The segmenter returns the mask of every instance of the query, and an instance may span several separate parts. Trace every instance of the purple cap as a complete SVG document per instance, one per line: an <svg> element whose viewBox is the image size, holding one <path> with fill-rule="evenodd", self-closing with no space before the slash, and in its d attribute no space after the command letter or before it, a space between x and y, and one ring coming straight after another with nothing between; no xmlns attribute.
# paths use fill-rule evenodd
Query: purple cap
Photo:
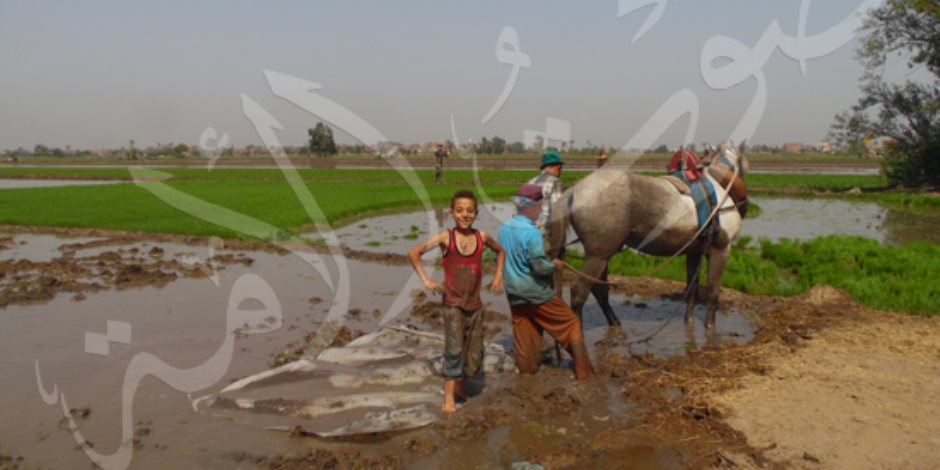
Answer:
<svg viewBox="0 0 940 470"><path fill-rule="evenodd" d="M537 185L527 183L522 185L519 189L516 196L520 197L525 198L531 201L540 201L543 197L542 188Z"/></svg>

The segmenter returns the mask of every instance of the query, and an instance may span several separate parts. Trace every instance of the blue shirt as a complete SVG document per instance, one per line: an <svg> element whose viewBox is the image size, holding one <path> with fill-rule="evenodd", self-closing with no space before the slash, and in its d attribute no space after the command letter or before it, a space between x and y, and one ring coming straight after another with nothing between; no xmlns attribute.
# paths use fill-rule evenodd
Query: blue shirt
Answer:
<svg viewBox="0 0 940 470"><path fill-rule="evenodd" d="M545 255L543 238L531 219L522 215L517 215L502 226L499 232L499 242L505 250L506 258L504 276L505 288L510 305L531 304L540 305L554 297L553 276L556 267Z"/></svg>

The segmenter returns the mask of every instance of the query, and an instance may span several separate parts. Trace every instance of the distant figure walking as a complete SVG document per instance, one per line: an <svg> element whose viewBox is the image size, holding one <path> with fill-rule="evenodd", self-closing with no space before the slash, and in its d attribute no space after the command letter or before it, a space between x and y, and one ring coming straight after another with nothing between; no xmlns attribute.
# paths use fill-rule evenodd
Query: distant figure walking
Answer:
<svg viewBox="0 0 940 470"><path fill-rule="evenodd" d="M443 184L444 182L443 169L444 171L444 160L449 154L445 147L441 144L438 144L437 149L434 154L435 160L435 184Z"/></svg>
<svg viewBox="0 0 940 470"><path fill-rule="evenodd" d="M603 167L608 163L609 159L608 155L605 149L603 147L600 151L597 163L597 168L601 168Z"/></svg>

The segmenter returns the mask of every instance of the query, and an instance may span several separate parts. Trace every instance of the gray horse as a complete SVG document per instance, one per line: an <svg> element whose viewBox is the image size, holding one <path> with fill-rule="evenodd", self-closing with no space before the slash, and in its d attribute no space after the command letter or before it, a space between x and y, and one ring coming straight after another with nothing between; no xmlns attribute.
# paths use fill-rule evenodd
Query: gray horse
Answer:
<svg viewBox="0 0 940 470"><path fill-rule="evenodd" d="M552 241L551 246L564 246L563 237L568 225L572 226L584 248L586 260L582 271L589 276L606 280L608 262L626 246L654 256L671 256L678 253L699 229L693 200L664 178L636 174L623 169L605 167L592 173L563 194L560 210L553 214L553 234L561 234L559 238ZM714 327L718 308L721 280L734 241L740 232L746 199L743 177L746 162L741 156L744 146L738 151L728 144L722 144L713 155L706 176L714 183L721 207L716 215L721 228L695 241L680 254L686 255L687 286L685 297L687 304L685 322L692 322L699 281L699 272L703 254L708 260L707 328ZM589 291L594 294L610 325L620 324L609 303L609 285L595 283L580 277L571 288L571 307L580 315ZM725 197L726 187L744 189L743 201L733 188L729 197ZM738 177L734 178L735 167L739 167ZM738 203L730 196L738 196Z"/></svg>

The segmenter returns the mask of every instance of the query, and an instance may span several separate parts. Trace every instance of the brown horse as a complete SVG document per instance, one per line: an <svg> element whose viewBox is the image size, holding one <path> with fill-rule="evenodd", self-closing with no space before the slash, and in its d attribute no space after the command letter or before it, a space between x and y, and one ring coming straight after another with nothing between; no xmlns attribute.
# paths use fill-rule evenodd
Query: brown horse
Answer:
<svg viewBox="0 0 940 470"><path fill-rule="evenodd" d="M607 167L594 171L563 194L560 210L554 212L551 233L561 235L553 240L550 246L563 246L566 227L571 225L583 246L586 259L583 272L589 276L606 280L608 263L612 257L627 247L650 255L667 256L682 254L686 255L687 287L685 297L687 304L685 320L689 324L693 318L702 256L708 259L707 328L715 327L721 279L730 255L732 244L739 234L746 205L746 188L743 182L744 168L743 147L737 151L730 145L722 144L713 155L706 176L714 184L720 206L715 216L719 227L710 233L708 229L683 251L683 247L694 237L699 228L694 201L666 179L632 173L624 169ZM620 324L609 303L609 285L594 283L580 277L571 288L571 306L580 315L589 291L594 294L610 325ZM732 192L725 198L726 187Z"/></svg>

